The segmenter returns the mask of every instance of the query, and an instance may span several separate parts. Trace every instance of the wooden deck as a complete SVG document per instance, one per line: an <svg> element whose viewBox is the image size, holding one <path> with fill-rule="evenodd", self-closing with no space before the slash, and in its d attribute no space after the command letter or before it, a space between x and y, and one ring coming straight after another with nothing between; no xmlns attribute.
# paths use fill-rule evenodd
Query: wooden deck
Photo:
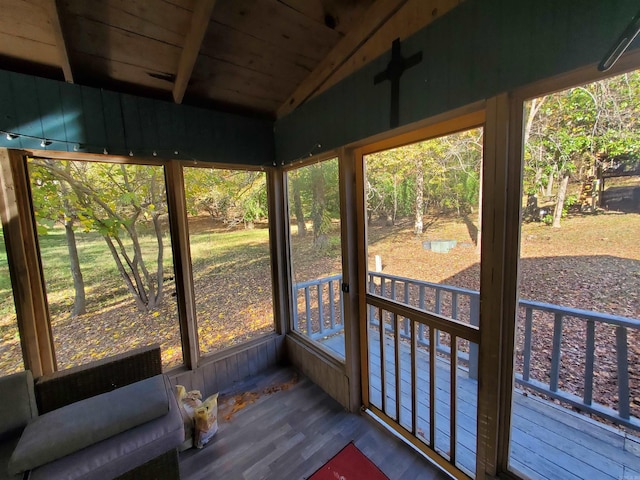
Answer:
<svg viewBox="0 0 640 480"><path fill-rule="evenodd" d="M183 480L211 480L306 479L351 441L392 480L447 480L448 476L441 472L423 457L365 415L351 414L307 378L300 375L296 383L292 383L295 373L290 367L266 372L249 378L234 387L232 391L220 393L219 431L202 450L190 449L180 454L180 471ZM247 393L246 398L254 399L230 417L226 418L239 393ZM284 385L288 385L287 390L278 390ZM275 393L264 393L268 388Z"/></svg>
<svg viewBox="0 0 640 480"><path fill-rule="evenodd" d="M640 439L544 400L516 391L514 398L510 463L513 469L531 478L552 480L565 479L640 480ZM457 391L456 466L471 474L475 469L477 395L477 382L469 378L465 370L459 367L457 375ZM448 359L438 357L436 376L436 403L435 440L436 450L447 457L449 453L450 383L450 371ZM418 438L427 442L429 437L429 360L427 352L419 349L417 374L418 406ZM401 378L400 424L409 430L411 426L411 377L409 344L401 342L400 354ZM373 405L382 407L379 332L371 329L370 342L370 397ZM386 361L385 410L389 416L396 418L396 390L394 361ZM324 340L325 346L344 357L344 340L340 335ZM393 336L385 340L385 354L387 359L395 359Z"/></svg>

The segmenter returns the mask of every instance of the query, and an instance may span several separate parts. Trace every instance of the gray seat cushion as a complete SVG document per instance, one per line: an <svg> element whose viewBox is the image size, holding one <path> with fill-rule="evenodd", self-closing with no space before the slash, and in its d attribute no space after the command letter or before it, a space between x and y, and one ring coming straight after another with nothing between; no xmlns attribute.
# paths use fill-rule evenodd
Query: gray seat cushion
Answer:
<svg viewBox="0 0 640 480"><path fill-rule="evenodd" d="M33 419L26 427L9 462L9 473L15 473L33 469L73 453L157 418L166 415L169 410L169 397L174 395L167 393L164 376L158 375L97 396L68 405Z"/></svg>
<svg viewBox="0 0 640 480"><path fill-rule="evenodd" d="M172 392L172 385L167 377L163 376L166 390L169 395L169 413L107 439L53 462L46 464L30 472L29 480L102 480L115 478L138 466L143 464L168 451L177 448L184 439L184 431L182 417L175 397Z"/></svg>

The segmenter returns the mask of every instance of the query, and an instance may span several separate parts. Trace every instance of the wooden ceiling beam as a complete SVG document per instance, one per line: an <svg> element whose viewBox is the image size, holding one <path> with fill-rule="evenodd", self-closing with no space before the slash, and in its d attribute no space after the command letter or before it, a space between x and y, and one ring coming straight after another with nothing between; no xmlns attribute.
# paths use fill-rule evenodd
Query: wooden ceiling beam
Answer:
<svg viewBox="0 0 640 480"><path fill-rule="evenodd" d="M53 31L56 46L59 56L60 65L63 71L65 81L69 83L74 83L73 74L69 57L69 52L67 43L65 37L63 27L61 20L62 16L60 12L61 7L59 4L58 0L45 0L44 7L49 17Z"/></svg>
<svg viewBox="0 0 640 480"><path fill-rule="evenodd" d="M294 92L278 110L277 115L279 119L291 112L311 97L349 58L357 52L359 48L395 14L408 0L377 0L366 12L361 20L350 32L346 34L298 87Z"/></svg>
<svg viewBox="0 0 640 480"><path fill-rule="evenodd" d="M186 37L180 59L172 93L174 101L179 104L182 102L190 79L205 35L209 24L216 0L198 0L195 5L190 24L190 29Z"/></svg>

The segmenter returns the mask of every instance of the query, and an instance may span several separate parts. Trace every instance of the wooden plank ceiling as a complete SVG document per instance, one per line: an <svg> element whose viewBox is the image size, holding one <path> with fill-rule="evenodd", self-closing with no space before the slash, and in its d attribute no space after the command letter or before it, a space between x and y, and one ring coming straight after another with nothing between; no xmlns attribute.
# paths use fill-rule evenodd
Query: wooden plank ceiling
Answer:
<svg viewBox="0 0 640 480"><path fill-rule="evenodd" d="M71 82L181 102L246 112L273 117L285 115L312 96L336 81L336 74L341 78L388 49L392 38L406 36L458 4L460 0L66 0L0 0L2 4L0 19L0 68L65 80ZM392 33L383 28L387 23L397 26ZM367 52L365 57L355 55L360 49Z"/></svg>

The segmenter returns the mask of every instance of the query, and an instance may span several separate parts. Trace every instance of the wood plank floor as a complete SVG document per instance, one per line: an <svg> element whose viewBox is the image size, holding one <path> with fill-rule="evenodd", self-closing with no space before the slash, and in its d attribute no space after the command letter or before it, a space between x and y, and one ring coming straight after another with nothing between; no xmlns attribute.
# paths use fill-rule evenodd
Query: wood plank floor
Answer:
<svg viewBox="0 0 640 480"><path fill-rule="evenodd" d="M575 480L584 479L616 480L621 479L640 479L640 439L544 400L516 391L514 397L510 462L512 467L531 478L552 480L561 479ZM475 463L477 392L477 382L469 378L464 368L458 370L456 448L457 466L472 473ZM436 450L446 457L449 451L450 385L450 372L448 360L438 358L436 374L436 411L435 440ZM430 429L429 400L429 359L425 350L418 354L418 438L427 443ZM400 424L411 429L411 371L409 346L401 341L400 358ZM389 335L385 340L385 396L384 409L392 418L396 418L396 374L394 364L395 355L393 337ZM372 404L382 408L382 390L379 331L370 330L370 395ZM334 350L344 349L344 340L337 335L326 340L325 346Z"/></svg>
<svg viewBox="0 0 640 480"><path fill-rule="evenodd" d="M448 476L439 471L424 458L366 416L348 413L341 406L305 377L299 375L297 383L290 384L296 373L290 368L269 371L251 378L235 386L233 391L221 394L219 417L219 431L209 444L200 450L190 449L180 454L181 477L186 480L222 479L237 480L272 479L306 479L351 441L392 480L446 480ZM232 412L234 404L247 406L235 412L227 421L224 416ZM278 391L283 385L290 386L285 390ZM253 404L241 400L255 400Z"/></svg>

